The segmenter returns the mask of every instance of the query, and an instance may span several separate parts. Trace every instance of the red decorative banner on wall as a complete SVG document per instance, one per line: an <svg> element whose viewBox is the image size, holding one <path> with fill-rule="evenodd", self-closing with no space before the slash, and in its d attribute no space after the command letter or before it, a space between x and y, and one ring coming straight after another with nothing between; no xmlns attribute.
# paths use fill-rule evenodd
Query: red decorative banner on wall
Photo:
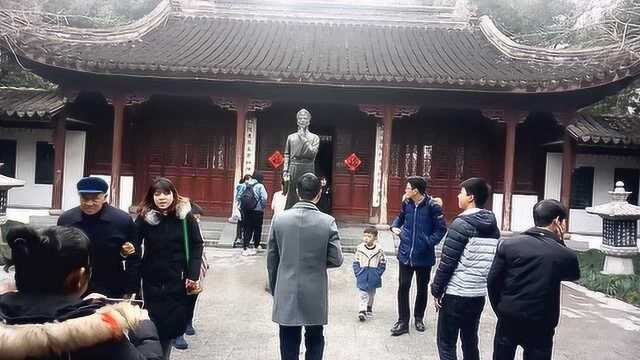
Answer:
<svg viewBox="0 0 640 360"><path fill-rule="evenodd" d="M282 154L277 150L270 156L269 156L268 160L273 167L275 169L276 169L281 166L284 162L284 158Z"/></svg>
<svg viewBox="0 0 640 360"><path fill-rule="evenodd" d="M362 162L362 161L355 153L351 153L344 161L344 163L349 170L354 172L361 166Z"/></svg>

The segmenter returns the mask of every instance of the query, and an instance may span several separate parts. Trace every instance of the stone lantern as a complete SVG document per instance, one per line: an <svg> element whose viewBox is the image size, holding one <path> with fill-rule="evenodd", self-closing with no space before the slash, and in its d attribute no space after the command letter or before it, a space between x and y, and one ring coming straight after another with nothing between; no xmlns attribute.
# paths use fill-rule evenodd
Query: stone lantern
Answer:
<svg viewBox="0 0 640 360"><path fill-rule="evenodd" d="M638 253L637 234L638 230L637 223L640 218L640 206L633 205L627 202L627 198L632 193L625 190L623 182L619 181L615 183L615 191L609 191L612 200L608 203L593 207L587 207L585 212L598 215L603 218L603 242L601 248L606 255L604 265L603 274L629 275L634 273L632 257Z"/></svg>
<svg viewBox="0 0 640 360"><path fill-rule="evenodd" d="M5 176L0 174L0 226L4 225L7 220L6 213L8 202L8 190L14 187L21 187L25 185L25 181L19 180ZM0 243L2 242L3 238L2 232L0 227ZM5 164L0 163L0 168Z"/></svg>

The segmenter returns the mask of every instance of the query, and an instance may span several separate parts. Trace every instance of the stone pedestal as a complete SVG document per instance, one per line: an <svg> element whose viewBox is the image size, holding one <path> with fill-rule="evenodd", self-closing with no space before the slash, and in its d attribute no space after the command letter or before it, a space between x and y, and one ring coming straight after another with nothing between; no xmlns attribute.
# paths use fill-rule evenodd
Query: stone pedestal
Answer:
<svg viewBox="0 0 640 360"><path fill-rule="evenodd" d="M601 272L602 274L611 275L630 275L634 274L633 259L629 258L613 256L614 255L606 255L603 269Z"/></svg>
<svg viewBox="0 0 640 360"><path fill-rule="evenodd" d="M612 201L595 207L588 207L585 209L587 213L599 215L603 220L603 243L601 247L602 251L606 255L604 267L602 273L610 275L627 275L634 274L633 256L637 255L639 251L637 240L637 222L640 217L640 207L629 203L626 200L631 193L630 191L626 191L623 182L617 181L614 191L609 191Z"/></svg>

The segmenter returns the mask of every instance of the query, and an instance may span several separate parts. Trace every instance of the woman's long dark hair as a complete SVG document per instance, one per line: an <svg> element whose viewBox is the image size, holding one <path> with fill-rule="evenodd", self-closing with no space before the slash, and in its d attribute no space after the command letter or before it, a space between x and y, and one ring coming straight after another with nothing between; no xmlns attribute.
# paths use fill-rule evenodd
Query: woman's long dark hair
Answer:
<svg viewBox="0 0 640 360"><path fill-rule="evenodd" d="M169 179L160 177L155 179L150 186L143 200L138 206L138 214L144 216L151 210L162 211L166 211L168 214L175 213L177 204L181 201L185 201L186 199L180 196L174 184ZM154 195L156 191L160 191L164 193L171 192L175 198L172 203L166 210L162 210L157 207L154 201Z"/></svg>
<svg viewBox="0 0 640 360"><path fill-rule="evenodd" d="M7 242L11 250L11 257L5 267L7 271L11 266L15 268L16 287L19 292L41 294L62 294L65 290L65 280L71 272L82 267L90 271L89 252L90 239L80 230L75 228L58 226L51 226L39 232L32 227L26 225L13 228L7 233Z"/></svg>

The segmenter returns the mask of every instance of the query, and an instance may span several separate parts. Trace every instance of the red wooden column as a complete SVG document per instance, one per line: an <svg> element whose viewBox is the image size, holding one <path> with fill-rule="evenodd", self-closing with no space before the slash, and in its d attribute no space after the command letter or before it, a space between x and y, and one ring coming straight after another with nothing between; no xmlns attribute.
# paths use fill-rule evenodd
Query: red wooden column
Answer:
<svg viewBox="0 0 640 360"><path fill-rule="evenodd" d="M565 113L553 114L560 119L564 128L563 151L562 167L561 190L560 201L568 210L570 206L571 187L572 183L572 177L575 165L575 159L576 145L574 140L567 130L567 127L573 123L575 119L575 113L569 112Z"/></svg>
<svg viewBox="0 0 640 360"><path fill-rule="evenodd" d="M234 186L238 184L243 175L243 162L245 154L244 144L245 142L245 129L246 123L248 102L247 99L240 98L234 100L236 113L236 146L235 163Z"/></svg>
<svg viewBox="0 0 640 360"><path fill-rule="evenodd" d="M54 120L55 124L54 137L54 173L52 191L52 211L62 210L62 204L64 168L65 149L66 137L66 130L65 126L66 120L66 112L63 111L57 115Z"/></svg>
<svg viewBox="0 0 640 360"><path fill-rule="evenodd" d="M511 227L512 198L514 183L515 148L516 131L518 122L515 114L506 112L504 117L506 133L505 144L504 184L502 215L502 231L510 231Z"/></svg>
<svg viewBox="0 0 640 360"><path fill-rule="evenodd" d="M512 198L515 181L515 144L517 127L518 123L526 119L527 113L525 112L510 110L483 110L482 113L485 117L505 123L505 152L504 175L504 185L502 211L502 231L511 231Z"/></svg>
<svg viewBox="0 0 640 360"><path fill-rule="evenodd" d="M382 170L380 205L379 224L388 224L388 203L388 195L389 175L391 156L392 132L395 109L394 105L384 105L383 122L383 135L382 158Z"/></svg>
<svg viewBox="0 0 640 360"><path fill-rule="evenodd" d="M112 100L113 109L114 113L113 126L112 151L111 172L110 199L110 204L115 207L119 207L120 187L120 173L122 161L122 146L123 140L124 118L125 99L122 97L117 97Z"/></svg>

